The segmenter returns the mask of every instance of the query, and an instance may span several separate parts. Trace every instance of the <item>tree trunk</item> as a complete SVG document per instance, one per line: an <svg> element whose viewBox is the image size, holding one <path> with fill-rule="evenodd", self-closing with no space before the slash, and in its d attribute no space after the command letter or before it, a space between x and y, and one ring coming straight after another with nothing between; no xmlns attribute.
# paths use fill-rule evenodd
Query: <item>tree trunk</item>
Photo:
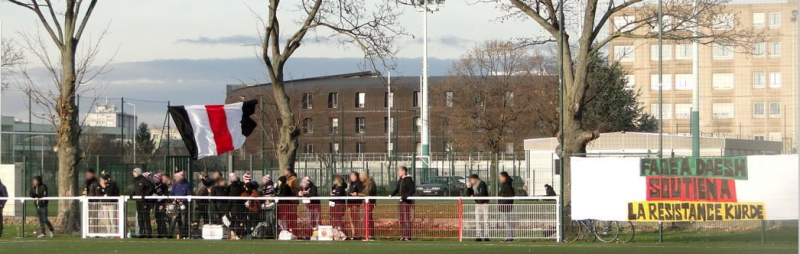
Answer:
<svg viewBox="0 0 800 254"><path fill-rule="evenodd" d="M75 48L76 42L68 38L61 51L62 55L61 60L62 69L61 76L60 98L58 98L57 109L60 124L57 131L58 145L57 151L58 163L58 171L57 178L59 197L67 197L78 196L77 183L76 168L82 157L79 145L79 138L81 130L78 121L78 113L76 101ZM59 212L56 222L56 228L61 232L72 232L77 231L80 227L80 209L77 201L60 201L58 207ZM67 29L73 28L69 25Z"/></svg>
<svg viewBox="0 0 800 254"><path fill-rule="evenodd" d="M279 135L276 152L276 156L278 160L280 169L282 169L288 166L294 167L296 159L296 153L298 146L299 129L297 128L289 98L285 91L282 76L282 70L280 71L276 71L277 74L275 79L273 79L273 92L278 110L281 118L281 125L279 131Z"/></svg>

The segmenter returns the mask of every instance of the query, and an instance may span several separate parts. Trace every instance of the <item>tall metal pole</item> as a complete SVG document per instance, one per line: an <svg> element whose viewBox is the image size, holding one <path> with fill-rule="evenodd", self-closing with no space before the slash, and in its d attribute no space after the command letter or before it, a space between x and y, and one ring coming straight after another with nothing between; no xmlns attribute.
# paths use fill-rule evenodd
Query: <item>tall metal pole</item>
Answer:
<svg viewBox="0 0 800 254"><path fill-rule="evenodd" d="M137 137L136 137L138 129L138 119L136 111L136 105L132 103L128 102L125 103L131 105L132 105L134 113L133 112L134 122L134 128L132 128L133 144L133 162L135 165L137 161L136 157L137 151L136 153L137 147ZM123 115L123 119L125 117L124 113Z"/></svg>
<svg viewBox="0 0 800 254"><path fill-rule="evenodd" d="M171 126L170 124L171 120L171 116L168 111L167 116L167 145L166 156L169 157L170 155L171 145L170 147L171 133ZM170 105L171 107L171 103L169 100L168 102L168 109Z"/></svg>
<svg viewBox="0 0 800 254"><path fill-rule="evenodd" d="M2 69L0 66L0 126L2 126ZM2 150L4 150L2 144L2 132L0 129L0 164L2 164ZM3 55L2 54L3 50L2 43L0 43L0 62L2 62ZM2 20L0 20L0 41L2 41Z"/></svg>
<svg viewBox="0 0 800 254"><path fill-rule="evenodd" d="M421 134L421 138L422 154L421 158L423 163L423 172L427 173L429 160L429 137L428 92L428 65L427 60L428 56L427 51L427 19L429 8L426 2L423 7L424 8L423 23L423 80L421 114L422 127Z"/></svg>
<svg viewBox="0 0 800 254"><path fill-rule="evenodd" d="M559 224L560 226L560 239L563 239L565 226L564 212L565 202L564 196L565 192L564 165L565 165L564 130L564 91L565 87L564 76L564 67L565 69L564 60L564 49L566 44L565 39L565 17L563 12L564 6L564 0L559 0L559 34L558 43L559 81L559 138L560 149L559 156L559 164L561 177L560 178L560 188L559 202L561 206L562 215L562 219Z"/></svg>
<svg viewBox="0 0 800 254"><path fill-rule="evenodd" d="M391 138L392 128L393 130L391 111L393 104L393 95L391 89L391 71L389 71L387 79L387 156L391 158L393 147ZM391 169L391 160L389 160L389 166Z"/></svg>
<svg viewBox="0 0 800 254"><path fill-rule="evenodd" d="M692 63L694 86L692 96L691 129L692 135L692 157L700 157L700 127L699 123L700 119L699 112L700 88L700 79L699 66L700 62L699 57L699 45L697 37L699 36L696 24L693 30L694 38L692 44L692 57L693 61ZM693 2L694 13L697 13L697 1Z"/></svg>
<svg viewBox="0 0 800 254"><path fill-rule="evenodd" d="M663 26L663 0L659 0L658 17L659 30L658 39L658 72L659 76L658 80L659 84L659 90L658 94L659 98L659 113L658 111L659 119L659 158L663 157L663 91Z"/></svg>

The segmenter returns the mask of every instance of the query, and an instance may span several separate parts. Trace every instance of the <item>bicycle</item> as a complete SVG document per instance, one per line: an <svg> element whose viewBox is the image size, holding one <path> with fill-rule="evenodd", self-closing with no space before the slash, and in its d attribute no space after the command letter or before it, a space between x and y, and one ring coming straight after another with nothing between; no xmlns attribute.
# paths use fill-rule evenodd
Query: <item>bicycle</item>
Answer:
<svg viewBox="0 0 800 254"><path fill-rule="evenodd" d="M566 242L572 242L581 239L587 241L591 240L592 241L598 240L605 243L608 243L616 241L622 243L631 242L635 235L635 226L630 222L624 223L622 224L627 226L621 226L619 222L615 221L580 220L570 222L565 230L564 237ZM566 206L565 209L566 214L570 215L570 206ZM594 236L588 239L587 236Z"/></svg>

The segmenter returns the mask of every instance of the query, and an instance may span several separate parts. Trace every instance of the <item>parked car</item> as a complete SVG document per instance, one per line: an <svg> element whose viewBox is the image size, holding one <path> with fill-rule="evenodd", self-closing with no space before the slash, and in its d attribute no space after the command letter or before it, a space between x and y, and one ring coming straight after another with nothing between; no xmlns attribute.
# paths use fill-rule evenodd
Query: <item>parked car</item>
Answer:
<svg viewBox="0 0 800 254"><path fill-rule="evenodd" d="M465 178L458 176L440 176L431 178L428 182L417 186L416 195L421 196L461 196L464 191L466 187L466 182Z"/></svg>

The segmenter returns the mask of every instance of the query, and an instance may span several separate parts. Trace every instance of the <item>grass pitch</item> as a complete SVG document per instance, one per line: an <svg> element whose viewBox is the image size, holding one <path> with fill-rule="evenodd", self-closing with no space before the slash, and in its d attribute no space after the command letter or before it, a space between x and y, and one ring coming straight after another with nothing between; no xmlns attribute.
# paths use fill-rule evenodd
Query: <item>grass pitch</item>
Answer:
<svg viewBox="0 0 800 254"><path fill-rule="evenodd" d="M436 254L500 253L504 254L519 253L600 254L639 253L657 254L676 253L730 254L745 253L749 254L756 253L798 253L798 244L782 243L777 244L697 242L691 243L639 243L617 244L580 243L526 242L504 243L496 241L486 243L447 241L433 241L417 240L410 242L402 242L386 240L366 243L358 241L328 242L258 240L222 241L187 240L115 239L82 239L68 238L38 239L27 238L23 239L0 239L0 253L36 253L71 254L76 253L153 254L201 253L206 254L259 254L266 253L297 254L317 253L332 254L336 253L359 254L364 253L397 254L438 253Z"/></svg>

